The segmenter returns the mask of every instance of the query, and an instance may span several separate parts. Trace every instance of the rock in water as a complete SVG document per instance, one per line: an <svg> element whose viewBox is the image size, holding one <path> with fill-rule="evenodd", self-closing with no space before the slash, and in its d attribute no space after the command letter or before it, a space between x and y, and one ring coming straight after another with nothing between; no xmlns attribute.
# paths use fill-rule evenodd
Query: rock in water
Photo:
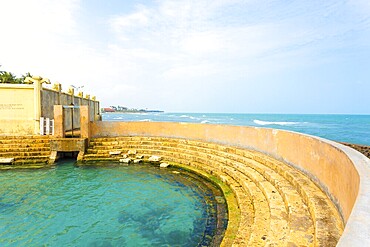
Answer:
<svg viewBox="0 0 370 247"><path fill-rule="evenodd" d="M132 160L129 158L123 158L125 159L120 159L119 162L129 164Z"/></svg>
<svg viewBox="0 0 370 247"><path fill-rule="evenodd" d="M170 165L169 164L165 163L161 163L160 166L160 168L166 168Z"/></svg>
<svg viewBox="0 0 370 247"><path fill-rule="evenodd" d="M159 156L153 156L155 155L151 156L148 160L151 162L157 162L161 161L161 157Z"/></svg>

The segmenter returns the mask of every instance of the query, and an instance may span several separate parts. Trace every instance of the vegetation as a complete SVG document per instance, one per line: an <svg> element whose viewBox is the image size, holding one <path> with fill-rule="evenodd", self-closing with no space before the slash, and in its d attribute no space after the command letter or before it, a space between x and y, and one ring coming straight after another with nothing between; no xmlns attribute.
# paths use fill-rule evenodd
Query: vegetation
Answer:
<svg viewBox="0 0 370 247"><path fill-rule="evenodd" d="M16 77L13 73L5 71L0 71L0 83L20 84L24 84L24 81L26 77L32 77L32 75L28 72L20 77Z"/></svg>

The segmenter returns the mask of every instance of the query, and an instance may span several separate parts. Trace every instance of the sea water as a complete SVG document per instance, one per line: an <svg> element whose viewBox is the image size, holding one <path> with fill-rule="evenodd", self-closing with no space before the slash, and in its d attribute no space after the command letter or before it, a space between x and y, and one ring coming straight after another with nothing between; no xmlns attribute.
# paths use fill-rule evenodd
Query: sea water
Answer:
<svg viewBox="0 0 370 247"><path fill-rule="evenodd" d="M204 113L149 113L131 113L127 114L113 113L107 113L103 114L103 121L144 121L167 122L186 122L208 124L220 124L244 126L251 126L260 127L281 129L309 134L340 142L347 142L357 144L370 145L370 115L328 115L282 114L226 114Z"/></svg>
<svg viewBox="0 0 370 247"><path fill-rule="evenodd" d="M179 246L196 246L200 243L207 245L204 239L211 227L208 223L216 220L206 221L211 211L205 197L210 193L180 174L169 169L161 169L148 165L122 166L115 164L96 167L76 167L72 161L65 161L50 169L0 171L0 246Z"/></svg>

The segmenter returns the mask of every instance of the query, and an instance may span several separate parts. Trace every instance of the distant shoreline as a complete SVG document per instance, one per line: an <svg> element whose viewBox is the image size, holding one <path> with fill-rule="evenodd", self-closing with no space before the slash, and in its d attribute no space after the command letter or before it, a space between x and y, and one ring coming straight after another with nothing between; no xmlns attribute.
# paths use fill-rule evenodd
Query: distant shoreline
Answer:
<svg viewBox="0 0 370 247"><path fill-rule="evenodd" d="M128 113L126 114L137 113L164 113L164 111L158 110L147 110L143 111L122 111L108 112L104 112L104 111L101 113L108 114L124 114Z"/></svg>

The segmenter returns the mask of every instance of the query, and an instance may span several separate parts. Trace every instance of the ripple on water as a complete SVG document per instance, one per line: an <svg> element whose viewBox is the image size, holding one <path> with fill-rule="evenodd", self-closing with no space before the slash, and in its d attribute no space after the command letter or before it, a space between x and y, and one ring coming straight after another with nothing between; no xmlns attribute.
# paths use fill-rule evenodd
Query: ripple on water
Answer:
<svg viewBox="0 0 370 247"><path fill-rule="evenodd" d="M204 240L204 234L210 234L208 230L214 231L215 218L214 205L207 203L213 195L210 191L194 183L187 177L171 173L168 169L160 169L144 165L124 167L116 166L107 166L96 168L91 167L85 168L73 166L72 162L60 164L55 169L31 170L14 170L0 172L0 180L2 184L0 191L0 246L35 246L44 245L57 246L170 246L196 246Z"/></svg>

